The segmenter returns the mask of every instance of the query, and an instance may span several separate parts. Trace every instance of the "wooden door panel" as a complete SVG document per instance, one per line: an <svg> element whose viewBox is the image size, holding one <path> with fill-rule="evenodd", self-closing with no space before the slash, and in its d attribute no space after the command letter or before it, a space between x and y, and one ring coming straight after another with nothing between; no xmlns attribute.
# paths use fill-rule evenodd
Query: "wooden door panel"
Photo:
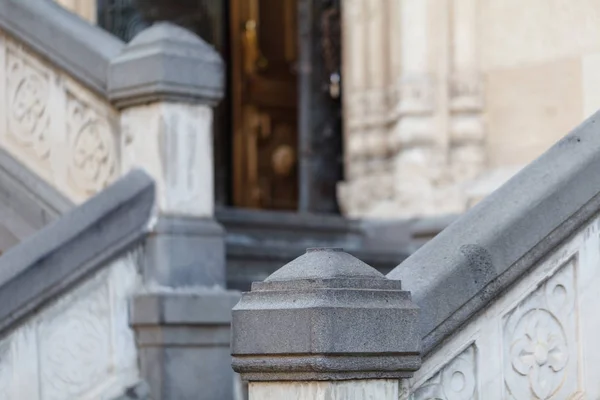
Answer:
<svg viewBox="0 0 600 400"><path fill-rule="evenodd" d="M297 114L298 96L296 70L297 43L296 38L296 0L231 0L232 80L234 127L234 202L235 206L275 209L296 209L298 200L298 179L297 156L298 151Z"/></svg>
<svg viewBox="0 0 600 400"><path fill-rule="evenodd" d="M297 104L297 87L290 85L289 81L266 79L259 76L248 78L246 88L248 97L247 101L258 106L273 107L269 112L277 114L279 108L296 110ZM296 118L294 115L290 118Z"/></svg>

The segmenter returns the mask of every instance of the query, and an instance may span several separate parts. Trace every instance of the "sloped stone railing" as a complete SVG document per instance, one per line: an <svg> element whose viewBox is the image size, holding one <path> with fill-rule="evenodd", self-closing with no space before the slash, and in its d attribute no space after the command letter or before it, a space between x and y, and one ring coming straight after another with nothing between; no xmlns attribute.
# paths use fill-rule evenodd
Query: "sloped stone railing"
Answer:
<svg viewBox="0 0 600 400"><path fill-rule="evenodd" d="M17 399L116 398L140 380L133 329L129 328L128 305L139 284L140 276L139 254L141 245L147 233L155 197L153 180L141 171L133 171L88 201L64 215L0 257L0 370L0 399Z"/></svg>
<svg viewBox="0 0 600 400"><path fill-rule="evenodd" d="M599 242L600 204L600 112L592 116L499 189L425 245L389 274L389 278L402 280L423 312L420 325L423 341L424 365L406 385L402 399L459 398L570 399L593 398L600 396L591 374L597 366L597 337L600 332L600 319L594 309L600 300L600 294L596 289L600 281L600 246Z"/></svg>

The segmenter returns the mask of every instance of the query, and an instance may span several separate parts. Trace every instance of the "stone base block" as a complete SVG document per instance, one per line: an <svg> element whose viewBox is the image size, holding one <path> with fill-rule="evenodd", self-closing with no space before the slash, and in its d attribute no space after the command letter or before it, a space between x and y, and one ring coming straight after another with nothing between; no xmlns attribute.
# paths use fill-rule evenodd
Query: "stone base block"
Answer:
<svg viewBox="0 0 600 400"><path fill-rule="evenodd" d="M176 399L181 400L210 400L214 399L233 400L235 377L230 365L230 333L231 309L240 297L236 291L208 290L202 291L137 295L132 304L132 325L136 333L142 378L149 383L152 398L156 400Z"/></svg>
<svg viewBox="0 0 600 400"><path fill-rule="evenodd" d="M225 248L224 231L221 225L213 219L167 216L161 216L152 233L146 241L145 264L144 272L146 281L169 287L202 286L207 287L216 286L225 287Z"/></svg>

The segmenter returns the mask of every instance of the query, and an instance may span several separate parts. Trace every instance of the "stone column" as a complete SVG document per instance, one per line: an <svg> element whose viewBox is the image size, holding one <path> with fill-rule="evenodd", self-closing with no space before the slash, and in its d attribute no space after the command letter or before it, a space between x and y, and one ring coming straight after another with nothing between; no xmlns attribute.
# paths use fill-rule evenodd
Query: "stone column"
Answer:
<svg viewBox="0 0 600 400"><path fill-rule="evenodd" d="M390 5L386 2L366 0L343 0L342 5L343 84L344 128L344 144L345 180L338 185L338 199L343 213L350 217L362 217L370 215L371 211L392 198L393 192L393 170L389 155L389 105L390 85L388 73L391 58L388 45L392 40L391 24L386 14Z"/></svg>
<svg viewBox="0 0 600 400"><path fill-rule="evenodd" d="M232 400L234 396L234 375L229 366L229 338L230 310L239 297L237 293L225 291L225 260L224 231L214 218L212 126L213 108L222 97L224 89L224 65L218 53L195 34L170 23L157 23L136 36L111 64L109 74L109 96L120 112L122 171L141 166L154 177L157 187L156 219L151 223L152 231L146 242L142 263L144 288L133 301L131 323L136 332L141 372L149 386L153 399L210 400L215 399Z"/></svg>
<svg viewBox="0 0 600 400"><path fill-rule="evenodd" d="M449 109L450 115L449 134L450 138L449 161L453 179L455 185L463 185L477 178L483 171L486 165L485 133L483 117L483 81L478 56L477 8L479 3L475 0L453 0L450 18L451 22L451 54L449 91ZM464 194L463 207L471 206L468 194Z"/></svg>
<svg viewBox="0 0 600 400"><path fill-rule="evenodd" d="M439 169L440 159L435 127L433 70L431 66L431 41L430 26L432 3L428 0L401 0L398 10L400 14L401 54L401 77L398 107L399 119L393 128L393 136L395 171L395 197L397 212L395 217L422 215L432 212L434 191L433 183L435 174Z"/></svg>
<svg viewBox="0 0 600 400"><path fill-rule="evenodd" d="M213 108L222 97L224 89L224 65L217 51L194 34L171 23L158 23L143 31L128 44L124 52L112 62L109 75L109 96L121 112L121 147L122 171L141 166L156 179L158 219L154 225L154 234L148 241L145 273L147 280L162 286L225 286L223 230L213 217L214 207L212 129Z"/></svg>
<svg viewBox="0 0 600 400"><path fill-rule="evenodd" d="M346 0L341 4L342 56L341 66L342 72L343 143L344 169L345 180L339 183L337 194L341 210L346 215L353 215L366 206L368 196L358 194L356 188L357 184L367 173L366 164L364 124L365 115L364 94L366 89L365 68L365 34L364 7L363 0Z"/></svg>
<svg viewBox="0 0 600 400"><path fill-rule="evenodd" d="M373 268L339 249L309 249L305 254L289 263L262 282L253 284L251 292L245 294L233 310L232 331L232 366L249 384L250 400L284 399L295 400L334 400L363 399L394 400L398 399L399 379L410 377L420 366L420 336L418 330L418 309L411 300L410 293L401 289L401 282L389 280Z"/></svg>

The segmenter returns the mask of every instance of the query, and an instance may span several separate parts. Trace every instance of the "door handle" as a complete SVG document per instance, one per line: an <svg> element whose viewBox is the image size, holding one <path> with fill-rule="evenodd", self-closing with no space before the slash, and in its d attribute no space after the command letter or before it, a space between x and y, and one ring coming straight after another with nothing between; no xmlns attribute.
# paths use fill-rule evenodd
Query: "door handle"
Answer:
<svg viewBox="0 0 600 400"><path fill-rule="evenodd" d="M259 207L266 201L268 201L267 194L260 186L259 173L260 142L269 138L272 132L271 124L272 124L270 115L259 110L254 106L248 105L243 108L245 139L245 146L247 153L245 174L247 178L249 189L249 201L255 206Z"/></svg>
<svg viewBox="0 0 600 400"><path fill-rule="evenodd" d="M268 65L268 61L262 54L259 47L258 39L257 24L256 20L250 19L245 22L244 27L243 39L244 65L245 72L250 75L254 74L258 71L266 69Z"/></svg>

